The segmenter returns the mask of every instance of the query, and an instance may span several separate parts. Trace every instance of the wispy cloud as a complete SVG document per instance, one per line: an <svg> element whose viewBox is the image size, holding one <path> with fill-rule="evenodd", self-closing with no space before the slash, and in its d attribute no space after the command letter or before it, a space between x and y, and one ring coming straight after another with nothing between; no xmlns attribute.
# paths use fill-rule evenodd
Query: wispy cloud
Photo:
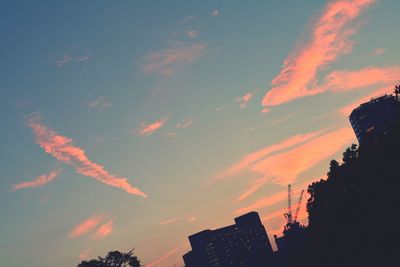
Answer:
<svg viewBox="0 0 400 267"><path fill-rule="evenodd" d="M70 238L74 238L79 237L86 234L92 230L98 225L99 225L104 218L105 216L105 214L101 214L103 215L99 215L93 216L76 225L69 233L68 236Z"/></svg>
<svg viewBox="0 0 400 267"><path fill-rule="evenodd" d="M372 54L378 56L383 54L387 51L386 50L385 48L377 48L373 50Z"/></svg>
<svg viewBox="0 0 400 267"><path fill-rule="evenodd" d="M274 126L287 121L291 119L294 115L293 113L291 114L289 114L283 117L277 119L271 122L271 126L272 125Z"/></svg>
<svg viewBox="0 0 400 267"><path fill-rule="evenodd" d="M196 217L192 215L188 217L187 221L190 223L192 223L196 221Z"/></svg>
<svg viewBox="0 0 400 267"><path fill-rule="evenodd" d="M248 205L238 209L233 212L236 214L242 214L251 211L255 210L259 210L263 208L269 207L278 203L285 201L287 201L287 191L286 186L283 190L279 191L274 194L270 196L264 197L257 200ZM308 185L314 181L320 179L320 177L312 179L311 179L301 183L294 186L292 184L292 189L294 193L299 195L302 189L307 189Z"/></svg>
<svg viewBox="0 0 400 267"><path fill-rule="evenodd" d="M266 107L275 106L298 98L317 94L321 92L315 85L317 82L317 75L318 71L329 63L335 61L339 56L350 52L354 43L348 39L357 31L350 26L351 22L360 15L362 11L376 1L372 0L356 0L352 1L346 0L336 0L328 3L324 10L312 28L310 40L291 53L285 61L281 71L271 84L273 87L265 96L262 103Z"/></svg>
<svg viewBox="0 0 400 267"><path fill-rule="evenodd" d="M149 124L143 123L141 123L141 126L135 131L136 135L142 136L151 135L163 126L167 120L168 119L164 118L162 119L157 121Z"/></svg>
<svg viewBox="0 0 400 267"><path fill-rule="evenodd" d="M32 129L34 133L36 142L42 147L45 152L51 155L59 161L69 165L75 168L76 172L85 176L91 177L107 185L122 189L130 194L146 197L146 194L134 187L130 185L127 178L114 176L105 170L103 166L95 163L90 160L83 149L78 147L73 144L73 140L67 137L60 135L50 128L41 123L39 116L34 116L28 119L28 124Z"/></svg>
<svg viewBox="0 0 400 267"><path fill-rule="evenodd" d="M99 240L104 238L111 234L113 231L113 220L111 220L106 223L101 225L96 231L93 235L93 238Z"/></svg>
<svg viewBox="0 0 400 267"><path fill-rule="evenodd" d="M92 252L88 249L87 249L83 251L79 254L79 258L81 261L89 259L90 255L90 252Z"/></svg>
<svg viewBox="0 0 400 267"><path fill-rule="evenodd" d="M236 98L236 102L238 103L241 108L245 108L250 100L253 98L254 94L254 92L250 92L240 97L238 97Z"/></svg>
<svg viewBox="0 0 400 267"><path fill-rule="evenodd" d="M103 96L99 96L94 100L88 103L88 105L89 107L100 111L110 107L112 106L112 104L107 98Z"/></svg>
<svg viewBox="0 0 400 267"><path fill-rule="evenodd" d="M51 172L50 173L41 175L37 177L33 180L19 183L13 185L12 188L14 191L26 188L33 188L41 186L43 186L48 183L49 183L54 180L61 170L60 169L56 169Z"/></svg>
<svg viewBox="0 0 400 267"><path fill-rule="evenodd" d="M268 181L277 184L286 185L294 182L299 175L323 160L327 159L345 147L355 141L355 137L351 128L341 128L321 135L303 144L288 151L271 156L257 162L250 167L250 171L257 173L265 177L268 177Z"/></svg>
<svg viewBox="0 0 400 267"><path fill-rule="evenodd" d="M212 11L211 14L213 16L219 16L220 15L220 11L217 9L216 9Z"/></svg>
<svg viewBox="0 0 400 267"><path fill-rule="evenodd" d="M195 37L199 35L199 32L195 30L190 30L186 32L186 35L190 37Z"/></svg>
<svg viewBox="0 0 400 267"><path fill-rule="evenodd" d="M236 163L218 175L216 179L221 179L236 175L247 168L251 166L257 162L265 158L271 154L278 152L282 150L287 149L305 142L321 134L321 131L316 131L310 133L292 136L276 144L270 145L263 148L259 150L246 155L237 163Z"/></svg>
<svg viewBox="0 0 400 267"><path fill-rule="evenodd" d="M183 246L177 247L171 250L157 259L156 259L150 263L145 265L145 267L152 267L159 266L159 264L166 260L170 257L175 254L181 249L188 246L188 243L185 243Z"/></svg>
<svg viewBox="0 0 400 267"><path fill-rule="evenodd" d="M171 219L165 220L160 222L159 224L162 225L166 225L171 224L176 222L181 218L173 218Z"/></svg>
<svg viewBox="0 0 400 267"><path fill-rule="evenodd" d="M368 67L358 70L334 71L328 74L324 80L323 84L320 87L320 91L344 92L353 90L357 90L372 86L384 86L391 85L396 82L400 80L400 65L394 65L396 66L382 67Z"/></svg>
<svg viewBox="0 0 400 267"><path fill-rule="evenodd" d="M242 201L246 199L267 183L268 179L260 178L262 179L256 179L256 180L252 182L251 186L242 193L236 200L236 202L238 202Z"/></svg>
<svg viewBox="0 0 400 267"><path fill-rule="evenodd" d="M57 63L58 67L62 67L66 64L72 62L82 62L87 61L91 58L89 56L85 56L77 57L72 56L69 54L65 54L63 58L59 60L58 61Z"/></svg>
<svg viewBox="0 0 400 267"><path fill-rule="evenodd" d="M167 77L176 76L181 69L190 63L194 62L202 56L204 51L206 47L206 44L200 43L191 44L185 43L180 42L173 45L171 48L150 54L145 59L145 63L143 69L145 73L150 74L158 74Z"/></svg>
<svg viewBox="0 0 400 267"><path fill-rule="evenodd" d="M188 118L183 120L177 124L176 125L177 128L190 128L188 127L192 126L193 122L193 119L192 118Z"/></svg>

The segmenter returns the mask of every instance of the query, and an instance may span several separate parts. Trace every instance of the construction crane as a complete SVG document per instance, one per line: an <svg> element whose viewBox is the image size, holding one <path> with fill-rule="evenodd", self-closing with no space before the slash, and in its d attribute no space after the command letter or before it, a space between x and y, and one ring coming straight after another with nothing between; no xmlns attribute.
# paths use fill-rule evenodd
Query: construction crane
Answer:
<svg viewBox="0 0 400 267"><path fill-rule="evenodd" d="M292 211L291 205L291 201L292 191L290 183L288 186L288 209L287 213L284 214L284 215L286 219L288 224L291 224L293 222Z"/></svg>
<svg viewBox="0 0 400 267"><path fill-rule="evenodd" d="M288 225L290 225L296 222L297 220L301 205L304 193L304 190L302 190L299 198L296 210L294 215L293 217L292 210L292 206L291 208L292 200L292 196L293 192L290 183L288 186L288 209L287 213L284 214L285 217Z"/></svg>
<svg viewBox="0 0 400 267"><path fill-rule="evenodd" d="M297 220L299 213L303 197L304 193L304 188L301 192L298 202L297 207L295 212L294 221L298 221Z"/></svg>

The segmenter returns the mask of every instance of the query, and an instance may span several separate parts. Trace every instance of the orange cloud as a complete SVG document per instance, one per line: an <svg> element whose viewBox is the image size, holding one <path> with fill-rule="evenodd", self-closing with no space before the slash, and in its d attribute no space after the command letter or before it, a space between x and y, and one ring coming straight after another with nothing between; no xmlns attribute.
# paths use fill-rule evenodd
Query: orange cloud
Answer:
<svg viewBox="0 0 400 267"><path fill-rule="evenodd" d="M39 176L32 181L23 182L13 185L12 188L14 191L19 190L25 188L33 188L41 186L43 186L48 183L49 183L54 180L56 176L60 173L60 171L62 170L58 169L46 174L44 174Z"/></svg>
<svg viewBox="0 0 400 267"><path fill-rule="evenodd" d="M324 134L315 138L308 142L286 152L271 156L256 163L249 168L253 172L259 173L268 178L269 181L277 184L286 185L294 182L299 175L312 167L321 161L329 158L342 149L347 145L349 145L356 139L351 128L342 128Z"/></svg>
<svg viewBox="0 0 400 267"><path fill-rule="evenodd" d="M84 150L74 145L72 139L58 134L52 129L42 124L38 116L34 116L28 120L28 124L32 129L34 133L36 142L43 148L45 152L51 155L61 162L65 163L74 167L77 173L93 178L105 184L122 189L130 194L146 197L146 194L134 187L130 185L127 178L117 177L107 172L102 165L94 163L88 159Z"/></svg>
<svg viewBox="0 0 400 267"><path fill-rule="evenodd" d="M93 235L93 238L99 240L104 238L109 235L113 232L113 220L111 220L106 223L101 225L96 231Z"/></svg>
<svg viewBox="0 0 400 267"><path fill-rule="evenodd" d="M144 66L144 72L148 74L157 74L168 77L177 75L177 72L185 66L201 57L206 46L206 45L201 43L193 44L181 43L176 44L171 48L162 51L156 52L147 56L145 60L146 62Z"/></svg>
<svg viewBox="0 0 400 267"><path fill-rule="evenodd" d="M297 135L284 140L279 143L268 146L255 152L249 154L245 156L237 163L227 169L217 176L217 179L220 179L236 175L247 168L253 164L274 153L278 152L282 150L287 149L305 142L321 134L321 131L312 132L307 134Z"/></svg>
<svg viewBox="0 0 400 267"><path fill-rule="evenodd" d="M291 54L284 62L283 68L276 78L270 83L273 87L265 96L262 102L263 106L269 107L278 105L298 98L317 94L321 92L315 85L317 72L323 67L337 59L337 57L350 52L353 42L349 41L349 37L355 33L354 29L347 26L366 8L372 4L375 0L338 0L328 3L325 9L312 28L310 41Z"/></svg>
<svg viewBox="0 0 400 267"><path fill-rule="evenodd" d="M93 229L102 221L105 216L104 213L103 215L99 215L95 216L89 218L77 225L69 232L68 237L71 238L75 238L83 235L87 233Z"/></svg>
<svg viewBox="0 0 400 267"><path fill-rule="evenodd" d="M157 131L159 129L165 124L166 120L167 119L162 119L153 123L149 124L142 123L140 128L136 131L136 135L142 136L145 135L150 135Z"/></svg>

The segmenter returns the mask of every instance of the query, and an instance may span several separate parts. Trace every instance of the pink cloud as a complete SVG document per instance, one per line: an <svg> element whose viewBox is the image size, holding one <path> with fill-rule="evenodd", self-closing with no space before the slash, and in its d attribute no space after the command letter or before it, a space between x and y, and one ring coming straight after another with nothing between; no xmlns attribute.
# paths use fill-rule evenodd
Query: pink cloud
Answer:
<svg viewBox="0 0 400 267"><path fill-rule="evenodd" d="M236 102L238 103L241 108L245 108L249 101L253 98L254 94L255 93L250 92L240 97L238 97L236 98Z"/></svg>
<svg viewBox="0 0 400 267"><path fill-rule="evenodd" d="M136 135L143 136L152 134L162 127L165 123L167 119L162 119L153 123L149 124L142 123L139 129L137 130L136 131Z"/></svg>
<svg viewBox="0 0 400 267"><path fill-rule="evenodd" d="M96 231L93 235L93 238L99 240L104 238L109 235L113 232L113 220L111 220L106 223L101 225Z"/></svg>
<svg viewBox="0 0 400 267"><path fill-rule="evenodd" d="M291 53L285 61L281 71L271 84L273 88L267 92L262 102L263 106L269 107L278 105L298 98L317 94L322 92L315 86L317 80L316 76L318 71L329 63L335 61L340 55L348 53L351 51L353 44L348 38L357 31L349 26L352 21L359 16L362 11L372 4L375 0L356 0L352 1L346 0L336 0L328 3L324 11L316 21L312 28L310 41L299 47L299 49Z"/></svg>
<svg viewBox="0 0 400 267"><path fill-rule="evenodd" d="M303 144L288 151L271 156L259 161L251 166L249 170L267 177L269 182L284 185L293 183L299 175L323 160L327 159L355 141L355 136L351 128L341 128L321 135Z"/></svg>
<svg viewBox="0 0 400 267"><path fill-rule="evenodd" d="M38 176L38 177L31 181L23 182L13 185L12 188L14 191L19 190L25 188L33 188L41 186L43 186L48 183L49 183L54 180L61 170L59 169L55 170L52 171L52 172Z"/></svg>
<svg viewBox="0 0 400 267"><path fill-rule="evenodd" d="M171 48L162 51L156 52L147 56L145 60L146 62L143 68L145 73L150 74L157 74L168 77L177 75L178 71L188 64L193 62L198 59L202 56L206 45L201 43L193 44L181 43L177 43Z"/></svg>
<svg viewBox="0 0 400 267"><path fill-rule="evenodd" d="M178 128L188 128L193 124L193 120L192 118L188 118L186 119L185 119L180 122L175 126Z"/></svg>
<svg viewBox="0 0 400 267"><path fill-rule="evenodd" d="M77 225L69 232L68 237L71 238L75 238L83 235L94 229L103 219L105 216L104 214L102 215L93 216L85 220Z"/></svg>
<svg viewBox="0 0 400 267"><path fill-rule="evenodd" d="M159 224L162 225L166 225L174 223L178 221L180 219L178 218L174 218L166 220L160 222Z"/></svg>
<svg viewBox="0 0 400 267"><path fill-rule="evenodd" d="M385 67L369 67L358 70L350 71L334 71L327 75L322 85L320 90L322 91L343 92L360 89L371 86L386 86L391 85L400 80L400 65L395 66Z"/></svg>
<svg viewBox="0 0 400 267"><path fill-rule="evenodd" d="M286 139L276 144L270 145L252 153L245 155L241 160L222 172L222 173L218 175L216 179L221 179L236 175L240 173L241 171L245 170L249 167L273 153L276 153L282 150L287 149L305 142L321 134L321 130L309 133L300 135L296 135L292 137Z"/></svg>
<svg viewBox="0 0 400 267"><path fill-rule="evenodd" d="M72 139L58 134L53 129L41 124L39 116L35 116L28 119L28 124L32 129L34 133L36 142L42 147L45 152L51 155L59 161L68 164L75 168L76 172L85 176L91 177L107 185L122 189L130 194L146 197L146 194L134 187L130 185L127 178L117 177L107 172L103 166L92 162L86 155L84 150L74 145Z"/></svg>

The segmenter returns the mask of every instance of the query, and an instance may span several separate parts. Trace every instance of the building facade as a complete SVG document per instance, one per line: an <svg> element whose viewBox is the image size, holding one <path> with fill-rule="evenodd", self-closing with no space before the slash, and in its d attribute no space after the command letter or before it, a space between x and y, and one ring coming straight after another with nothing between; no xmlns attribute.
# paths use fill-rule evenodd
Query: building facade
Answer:
<svg viewBox="0 0 400 267"><path fill-rule="evenodd" d="M273 251L265 229L257 212L251 212L242 216L235 218L235 224L214 230L205 230L188 237L192 248L192 250L184 255L183 258L186 267L266 267L272 259Z"/></svg>
<svg viewBox="0 0 400 267"><path fill-rule="evenodd" d="M400 106L398 98L392 95L385 95L362 104L357 108L353 110L349 117L350 122L360 144L366 142L372 142L376 140L380 137L390 133L390 131L398 127L400 120Z"/></svg>

